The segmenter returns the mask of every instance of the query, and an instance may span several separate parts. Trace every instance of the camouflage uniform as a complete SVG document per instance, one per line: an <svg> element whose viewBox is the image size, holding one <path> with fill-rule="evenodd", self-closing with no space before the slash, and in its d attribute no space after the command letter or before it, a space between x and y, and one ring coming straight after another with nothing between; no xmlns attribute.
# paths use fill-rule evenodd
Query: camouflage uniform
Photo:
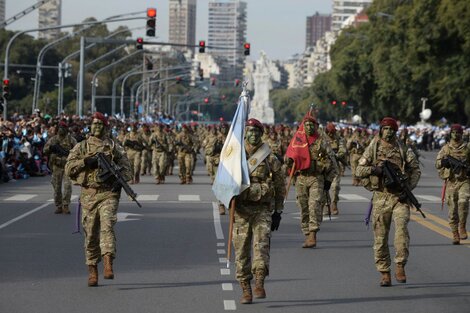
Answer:
<svg viewBox="0 0 470 313"><path fill-rule="evenodd" d="M216 140L217 134L217 130L215 126L214 124L214 126L210 126L210 130L206 135L203 141L202 142L202 147L204 148L206 167L208 174L211 178L212 183L213 182L215 174L215 170L213 169L213 165L211 161L212 159L212 153L214 148L210 145Z"/></svg>
<svg viewBox="0 0 470 313"><path fill-rule="evenodd" d="M149 129L148 126L144 126L141 135L145 149L142 150L141 165L141 170L140 174L143 175L147 174L147 173L151 174L152 172L152 157L151 138L152 134Z"/></svg>
<svg viewBox="0 0 470 313"><path fill-rule="evenodd" d="M470 165L470 145L464 142L461 137L451 139L451 141L442 147L437 156L436 163L440 178L445 180L446 188L445 198L449 209L448 217L451 230L453 234L453 244L459 244L461 239L467 239L466 224L469 210L470 190L469 179L470 171L447 164L443 160L450 156L460 161L468 166ZM457 125L452 125L453 128L451 132L457 131L461 131Z"/></svg>
<svg viewBox="0 0 470 313"><path fill-rule="evenodd" d="M211 181L213 184L215 177L220 159L220 153L222 149L223 145L225 141L225 137L222 133L218 133L218 134L214 136L214 135L210 136L208 140L206 145L205 154L209 157L209 161L211 165L209 174L210 174Z"/></svg>
<svg viewBox="0 0 470 313"><path fill-rule="evenodd" d="M257 286L264 283L264 278L269 275L270 246L272 215L274 211L281 213L283 209L283 202L285 194L285 175L281 169L281 163L274 154L270 153L250 174L251 186L239 195L235 203L233 237L233 242L236 259L236 277L245 292L245 287L249 286L254 274L257 280ZM252 146L245 140L245 146L248 159L263 145L262 141L258 146ZM263 125L258 122L260 127ZM250 120L246 123L249 125Z"/></svg>
<svg viewBox="0 0 470 313"><path fill-rule="evenodd" d="M114 226L117 221L117 211L121 192L120 189L114 186L115 181L111 178L105 182L100 181L98 177L100 170L99 168L94 169L90 168L86 165L87 159L91 158L99 152L103 153L119 167L124 180L129 181L132 177L131 165L122 147L106 136L96 137L92 135L90 137L78 144L70 151L65 168L66 175L71 179L74 184L81 186L80 200L82 211L82 222L85 238L85 249L86 263L89 267L90 273L89 282L89 286L95 286L97 283L97 271L96 264L98 264L103 256L105 260L105 278L113 278L112 269L112 262L116 254ZM106 277L106 266L111 267L111 271L112 277ZM90 284L90 279L94 274L96 278L95 284ZM98 112L94 115L105 121L105 117Z"/></svg>
<svg viewBox="0 0 470 313"><path fill-rule="evenodd" d="M70 214L69 208L72 192L72 188L71 181L68 176L64 175L64 170L67 159L67 156L63 155L63 156L52 148L57 145L61 146L64 150L69 151L78 143L69 133L64 136L56 135L50 138L46 143L43 151L45 155L48 155L48 159L49 167L52 172L52 181L51 181L54 191L54 201L56 208L55 214L65 213L66 214ZM62 190L62 185L63 187L63 193Z"/></svg>
<svg viewBox="0 0 470 313"><path fill-rule="evenodd" d="M126 134L124 141L124 146L126 149L126 153L128 158L130 162L133 173L132 183L140 183L140 176L141 160L142 152L145 148L144 140L141 135L137 131L134 126L130 133Z"/></svg>
<svg viewBox="0 0 470 313"><path fill-rule="evenodd" d="M331 213L335 215L339 214L337 204L339 200L340 185L341 179L341 174L344 168L344 164L346 161L347 153L346 146L344 141L336 132L335 126L332 124L327 125L327 132L325 137L327 144L329 144L332 151L337 164L339 170L336 175L335 175L331 185L331 191L333 195L332 202ZM330 128L329 125L333 125Z"/></svg>
<svg viewBox="0 0 470 313"><path fill-rule="evenodd" d="M364 152L366 145L367 147L364 137L361 136L361 129L356 129L352 136L347 142L346 148L349 153L350 158L351 172L352 170L353 185L356 186L360 185L360 179L355 176L356 170L357 165L359 160Z"/></svg>
<svg viewBox="0 0 470 313"><path fill-rule="evenodd" d="M356 177L361 178L361 184L367 189L373 192L372 203L373 207L372 218L374 233L374 250L375 264L378 271L382 273L381 286L391 286L390 273L391 260L388 242L391 222L395 222L395 234L394 245L396 252L395 258L396 268L396 277L398 282L406 282L406 277L404 273L404 266L406 265L409 253L409 243L410 239L407 226L410 219L410 205L404 200L400 200L402 191L388 188L384 184L383 174L376 168L380 168L383 161L387 160L399 169L402 175L406 176L410 190L415 188L419 180L421 173L414 153L402 146L396 137L396 131L398 127L395 120L391 118L384 118L381 123L381 134L373 139L360 159L355 173ZM385 126L390 127L395 131L394 138L389 138L387 143L383 137L383 130Z"/></svg>
<svg viewBox="0 0 470 313"><path fill-rule="evenodd" d="M177 156L179 167L179 176L182 184L188 184L192 183L193 156L194 148L194 142L193 137L190 133L186 125L185 125L182 132L178 134L175 140L177 148Z"/></svg>
<svg viewBox="0 0 470 313"><path fill-rule="evenodd" d="M311 163L310 168L296 172L296 183L295 183L297 198L297 203L301 212L301 229L306 238L303 248L316 247L316 233L320 230L320 226L322 221L323 210L324 192L325 181L332 182L338 172L336 163L332 158L332 152L323 136L319 136L309 147Z"/></svg>
<svg viewBox="0 0 470 313"><path fill-rule="evenodd" d="M167 166L167 161L169 149L169 145L166 133L161 128L157 128L157 129L152 135L150 139L152 149L152 172L156 180L157 184L163 183L165 182L165 178Z"/></svg>

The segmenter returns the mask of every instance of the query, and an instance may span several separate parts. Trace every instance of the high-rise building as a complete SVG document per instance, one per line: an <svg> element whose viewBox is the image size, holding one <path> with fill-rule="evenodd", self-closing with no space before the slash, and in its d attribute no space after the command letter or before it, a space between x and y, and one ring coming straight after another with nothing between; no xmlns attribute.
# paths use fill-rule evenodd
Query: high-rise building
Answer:
<svg viewBox="0 0 470 313"><path fill-rule="evenodd" d="M169 42L174 43L188 45L195 45L196 23L196 0L169 0ZM177 49L193 49L191 48L177 47Z"/></svg>
<svg viewBox="0 0 470 313"><path fill-rule="evenodd" d="M61 0L51 0L39 7L38 11L39 15L38 22L38 27L41 28L61 25ZM42 31L38 32L38 38L42 38L48 40L56 39L60 33L60 29L51 29L53 30Z"/></svg>
<svg viewBox="0 0 470 313"><path fill-rule="evenodd" d="M0 23L3 23L5 20L5 12L6 0L0 0Z"/></svg>
<svg viewBox="0 0 470 313"><path fill-rule="evenodd" d="M325 34L325 32L332 30L331 29L332 16L328 14L320 14L317 12L313 15L307 17L306 22L306 48L315 46L316 42Z"/></svg>
<svg viewBox="0 0 470 313"><path fill-rule="evenodd" d="M351 16L353 16L357 14L365 8L367 8L371 4L373 0L345 0L347 1L339 0L333 0L332 27L332 31L339 31L343 22Z"/></svg>
<svg viewBox="0 0 470 313"><path fill-rule="evenodd" d="M221 75L223 80L242 79L244 64L243 45L246 41L246 34L247 26L246 22L247 14L247 3L239 0L210 0L209 5L209 9L208 46L213 46L218 48L208 49L218 63L222 71Z"/></svg>

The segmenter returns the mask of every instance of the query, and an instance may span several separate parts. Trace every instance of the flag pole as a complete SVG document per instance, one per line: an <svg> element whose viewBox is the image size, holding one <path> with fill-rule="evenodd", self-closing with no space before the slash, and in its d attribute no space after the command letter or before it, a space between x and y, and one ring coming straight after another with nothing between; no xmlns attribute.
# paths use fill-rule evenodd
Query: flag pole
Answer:
<svg viewBox="0 0 470 313"><path fill-rule="evenodd" d="M295 168L295 160L294 162L291 169L288 182L286 190L286 192L284 200L284 205L286 201L288 196L292 180L293 175Z"/></svg>
<svg viewBox="0 0 470 313"><path fill-rule="evenodd" d="M234 213L235 209L235 198L232 198L230 205L229 226L229 230L227 246L227 267L228 269L230 265L231 251L233 235Z"/></svg>

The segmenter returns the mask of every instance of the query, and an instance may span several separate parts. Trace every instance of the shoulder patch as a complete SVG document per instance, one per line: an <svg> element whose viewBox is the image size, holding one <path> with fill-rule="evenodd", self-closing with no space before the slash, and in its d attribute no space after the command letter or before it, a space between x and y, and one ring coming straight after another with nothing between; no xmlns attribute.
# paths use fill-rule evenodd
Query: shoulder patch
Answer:
<svg viewBox="0 0 470 313"><path fill-rule="evenodd" d="M359 165L364 166L367 164L367 159L363 157L362 156L359 160Z"/></svg>

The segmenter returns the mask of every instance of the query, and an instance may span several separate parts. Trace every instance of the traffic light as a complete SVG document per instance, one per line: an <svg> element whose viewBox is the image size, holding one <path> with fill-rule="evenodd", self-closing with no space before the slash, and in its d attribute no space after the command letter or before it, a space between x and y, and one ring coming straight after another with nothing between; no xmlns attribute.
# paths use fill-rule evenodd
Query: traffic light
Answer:
<svg viewBox="0 0 470 313"><path fill-rule="evenodd" d="M64 68L64 76L65 78L70 77L71 77L72 73L72 65L69 63L65 63Z"/></svg>
<svg viewBox="0 0 470 313"><path fill-rule="evenodd" d="M204 99L204 103L207 104L209 103L209 98L207 97L205 98Z"/></svg>
<svg viewBox="0 0 470 313"><path fill-rule="evenodd" d="M239 87L240 83L240 79L236 79L235 82L235 87Z"/></svg>
<svg viewBox="0 0 470 313"><path fill-rule="evenodd" d="M143 47L144 41L142 37L138 37L136 40L136 49L140 50L144 48Z"/></svg>
<svg viewBox="0 0 470 313"><path fill-rule="evenodd" d="M342 101L341 103L342 107L344 107L348 104L347 103L346 101Z"/></svg>
<svg viewBox="0 0 470 313"><path fill-rule="evenodd" d="M243 47L244 47L244 55L246 56L250 55L250 47L251 47L250 43L245 43Z"/></svg>
<svg viewBox="0 0 470 313"><path fill-rule="evenodd" d="M334 100L330 103L334 106L336 106L337 102L338 101Z"/></svg>
<svg viewBox="0 0 470 313"><path fill-rule="evenodd" d="M205 53L205 49L206 45L204 40L200 40L202 41L199 41L199 53Z"/></svg>
<svg viewBox="0 0 470 313"><path fill-rule="evenodd" d="M9 100L10 96L9 81L9 79L4 79L3 82L3 99L8 100Z"/></svg>
<svg viewBox="0 0 470 313"><path fill-rule="evenodd" d="M177 76L176 79L176 84L180 84L180 83L182 80L180 76Z"/></svg>
<svg viewBox="0 0 470 313"><path fill-rule="evenodd" d="M147 11L146 33L146 35L149 37L155 37L156 19L157 14L157 10L154 8L148 8Z"/></svg>
<svg viewBox="0 0 470 313"><path fill-rule="evenodd" d="M149 71L153 70L153 65L152 61L148 58L147 57L145 58L146 70Z"/></svg>

